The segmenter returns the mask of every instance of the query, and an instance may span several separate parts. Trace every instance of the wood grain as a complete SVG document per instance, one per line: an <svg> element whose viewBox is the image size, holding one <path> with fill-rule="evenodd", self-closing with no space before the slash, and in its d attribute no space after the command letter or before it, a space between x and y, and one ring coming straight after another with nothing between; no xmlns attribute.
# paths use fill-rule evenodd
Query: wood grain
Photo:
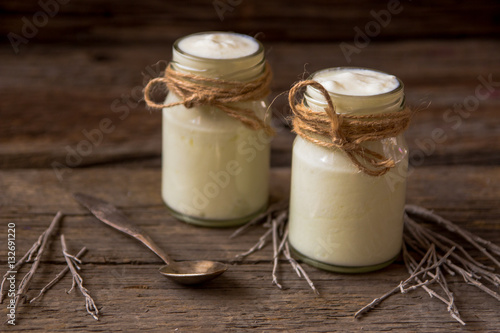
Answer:
<svg viewBox="0 0 500 333"><path fill-rule="evenodd" d="M323 332L328 331L407 331L446 332L459 330L459 325L450 318L442 304L430 298L422 291L392 297L371 313L359 320L353 320L353 312L396 285L408 275L400 261L381 271L367 274L349 275L330 273L304 266L322 294L315 297L304 281L298 278L285 261L280 263L279 275L287 289L279 290L271 284L272 249L268 246L242 262L232 263L235 255L248 249L262 233L260 226L233 240L228 238L234 229L209 229L196 227L177 221L168 215L159 195L160 171L156 169L91 168L76 170L61 184L50 170L0 170L0 205L2 212L0 225L16 222L17 247L20 254L28 248L48 224L57 210L62 210L66 215L59 232L65 234L70 251L77 252L83 245L89 248L81 274L102 313L101 321L95 322L84 310L83 298L78 293L64 294L70 288L70 279L66 278L49 291L40 302L20 308L17 328L58 332L70 330L87 330L113 332L126 330L171 331L177 329L182 332L203 331L282 330ZM418 168L409 179L408 202L424 205L489 240L500 244L500 231L498 223L500 196L500 167L477 167L447 166ZM231 263L230 270L204 287L188 288L177 285L161 276L156 270L162 261L134 240L102 224L70 197L72 191L92 193L116 204L177 259L213 259ZM457 278L450 281L468 331L494 331L499 325L498 304L494 299L480 293ZM33 290L41 289L64 265L59 242L53 242L34 281ZM286 168L275 168L271 178L274 198L287 196L290 169ZM0 248L0 266L5 266L6 249ZM7 230L4 226L0 231L0 239L5 239ZM446 194L453 190L453 198Z"/></svg>

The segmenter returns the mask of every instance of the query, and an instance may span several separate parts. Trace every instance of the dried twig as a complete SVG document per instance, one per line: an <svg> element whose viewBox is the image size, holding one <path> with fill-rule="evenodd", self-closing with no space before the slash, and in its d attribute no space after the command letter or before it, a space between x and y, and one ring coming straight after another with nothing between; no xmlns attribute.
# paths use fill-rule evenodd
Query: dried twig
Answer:
<svg viewBox="0 0 500 333"><path fill-rule="evenodd" d="M478 278L481 275L492 283L497 286L500 286L500 276L494 273L495 268L490 266L485 265L480 263L469 255L467 256L461 256L456 253L452 254L452 258L462 265L466 268ZM439 247L444 251L450 248L444 245L437 240L437 238L447 239L446 240L447 243L454 243L454 242L439 234L431 230L424 228L408 216L406 214L405 219L405 225L410 226L415 230L418 229L420 234L424 236L429 243L435 244ZM464 251L463 247L459 247Z"/></svg>
<svg viewBox="0 0 500 333"><path fill-rule="evenodd" d="M460 316L454 302L453 296L451 292L448 293L444 292L449 296L448 300L440 295L432 289L426 285L422 285L422 288L428 293L431 298L436 298L442 301L446 305L449 312L452 317L458 321L463 325L466 325L460 318ZM404 261L409 273L412 274L416 268L417 264L415 260L408 252L406 244L403 244L403 257ZM441 276L436 275L429 273L430 276L434 279L440 279L444 281L444 277L442 277L442 273L440 273ZM423 282L416 276L415 280L420 283Z"/></svg>
<svg viewBox="0 0 500 333"><path fill-rule="evenodd" d="M41 289L38 295L30 300L30 304L34 302L42 296L53 286L61 279L64 277L69 270L69 266L67 266L57 274L55 278L51 281L44 287ZM88 248L84 247L78 252L79 253L75 256L78 260L79 259L84 255Z"/></svg>
<svg viewBox="0 0 500 333"><path fill-rule="evenodd" d="M272 234L272 229L268 229L259 239L257 243L255 245L245 252L237 255L235 259L241 259L257 251L262 249L266 244L266 239L267 241L268 236Z"/></svg>
<svg viewBox="0 0 500 333"><path fill-rule="evenodd" d="M500 246L499 246L470 233L470 232L458 226L450 221L445 219L438 215L431 212L431 211L419 206L411 205L406 205L405 209L408 214L415 215L420 217L428 221L434 222L443 226L450 231L457 234L461 236L480 251L492 261L496 266L500 268L500 262L491 254L488 252L490 251L500 257ZM485 247L480 246L479 243L483 244Z"/></svg>
<svg viewBox="0 0 500 333"><path fill-rule="evenodd" d="M278 239L278 230L277 221L273 219L272 222L272 227L273 249L273 265L272 276L273 280L272 281L277 287L281 289L283 288L281 284L279 282L276 273L278 265L279 258L278 254L278 246L279 248Z"/></svg>
<svg viewBox="0 0 500 333"><path fill-rule="evenodd" d="M287 242L288 230L286 226L288 218L288 200L273 204L267 211L248 223L236 230L231 237L234 237L240 234L251 226L255 226L259 223L263 223L263 226L267 228L267 231L260 237L258 242L251 248L247 251L235 257L240 258L245 257L263 248L267 244L266 239L272 234L273 246L273 260L272 281L278 288L282 289L283 287L279 282L276 274L279 263L279 257L282 253L300 278L304 278L313 291L317 294L319 294L312 281L304 270L291 256Z"/></svg>
<svg viewBox="0 0 500 333"><path fill-rule="evenodd" d="M36 251L37 251L41 244L41 241L45 233L45 231L41 234L38 239L23 257L15 264L13 268L6 272L1 283L0 288L0 304L2 304L6 292L4 289L4 285L8 276L10 275L10 272L17 272L27 261L28 263L30 259Z"/></svg>
<svg viewBox="0 0 500 333"><path fill-rule="evenodd" d="M312 281L309 277L307 273L298 262L294 260L291 256L288 244L288 242L285 243L285 244L283 253L294 269L297 273L299 277L303 277L307 282L308 284L315 294L319 295L319 291L317 290Z"/></svg>
<svg viewBox="0 0 500 333"><path fill-rule="evenodd" d="M20 301L25 301L27 298L27 292L32 279L41 261L42 256L56 227L62 218L63 216L61 212L57 212L57 213L47 230L42 234L41 238L40 245L35 244L31 249L37 249L32 251L27 257L26 262L30 258L36 253L33 263L28 273L24 276L19 285L15 298L14 313L19 305Z"/></svg>
<svg viewBox="0 0 500 333"><path fill-rule="evenodd" d="M500 266L500 246L483 239L424 208L408 204L406 207L403 249L403 260L410 276L382 296L375 299L357 312L354 317L358 318L375 307L390 296L398 292L407 293L420 288L424 289L431 298L436 298L445 304L451 317L461 324L466 325L460 316L453 293L448 286L446 275L454 276L458 274L463 277L466 283L474 286L491 296L500 301L500 294L487 286L488 283L500 288L500 277L495 268ZM286 227L288 206L284 203L278 203L268 209L268 211L237 230L231 237L235 237L250 227L262 223L267 230L257 243L249 250L236 257L243 257L261 249L265 246L268 237L272 234L273 240L273 268L272 273L273 283L281 288L276 275L278 267L280 254L283 254L297 274L305 279L313 291L318 293L311 280L297 261L292 258L287 240L288 236L288 231ZM409 215L417 217L427 222L434 223L461 237L469 244L481 252L494 266L477 261L462 244L426 227L412 219ZM417 262L409 252L408 247L422 258ZM440 291L433 290L431 285L437 285Z"/></svg>
<svg viewBox="0 0 500 333"><path fill-rule="evenodd" d="M87 312L97 321L99 312L96 306L94 301L90 295L88 290L83 286L83 280L76 270L81 268L76 264L81 262L79 259L72 255L68 253L64 236L62 233L61 238L61 243L63 251L64 256L68 266L73 276L72 286L68 292L69 293L77 286L85 298Z"/></svg>
<svg viewBox="0 0 500 333"><path fill-rule="evenodd" d="M425 259L435 271L429 271L424 274L431 276L431 280L422 281L419 276L413 276L417 284L405 289L399 286L401 292L422 287L430 296L438 299L447 305L447 309L451 317L463 325L466 323L461 319L453 294L450 290L443 271L451 275L459 274L464 278L465 282L474 286L491 296L500 302L500 295L480 281L488 282L496 286L500 286L500 275L495 272L495 267L489 266L476 260L463 246L443 235L421 225L405 214L405 227L403 253L404 261L411 278L419 269ZM465 241L485 255L495 266L500 267L499 262L494 256L500 256L500 247L475 235L447 220L419 206L408 205L405 209L407 213L420 218L426 222L432 222L444 227L449 231L462 237ZM408 253L407 245L423 257L419 265L415 259ZM442 296L430 287L430 282L437 282L445 296ZM372 308L381 301L371 304L356 313L356 317ZM396 292L396 287L378 299L384 299ZM444 255L440 254L437 249L448 252ZM452 249L458 250L452 253ZM427 251L425 255L422 254Z"/></svg>
<svg viewBox="0 0 500 333"><path fill-rule="evenodd" d="M436 274L430 273L428 274L435 279L441 287L447 298L440 295L435 291L429 287L423 285L423 289L428 293L431 298L434 297L442 301L446 305L451 317L458 321L460 324L465 325L465 322L461 318L458 309L455 304L453 294L449 289L445 277L441 271L440 267L446 268L448 267L444 265L436 268ZM415 269L415 262L413 258L408 253L405 244L403 247L403 255L408 271L411 272ZM415 223L412 230L417 231L421 233L423 227ZM433 253L433 260L437 262L437 256L435 250ZM405 221L409 223L409 218L405 215ZM405 236L405 240L409 240L409 236ZM411 242L412 246L416 247L414 242ZM417 277L416 281L420 281ZM449 272L453 272L452 271L448 269Z"/></svg>
<svg viewBox="0 0 500 333"><path fill-rule="evenodd" d="M475 286L496 299L498 301L500 301L500 295L479 282L479 279L482 277L475 278L473 274L458 266L453 263L453 262L449 260L448 259L447 264L448 265L458 273L460 273L463 277L466 283Z"/></svg>
<svg viewBox="0 0 500 333"><path fill-rule="evenodd" d="M421 268L427 261L431 255L434 250L434 246L431 246L428 250L426 254L422 259L413 272L405 281L400 282L400 284L389 291L380 297L375 299L371 302L355 313L355 318L359 318L358 317L372 309L390 296L398 291L404 291L407 285L419 275L423 275L428 272L442 265L455 249L453 248L444 255L440 260L425 268ZM422 285L426 285L430 282L418 282Z"/></svg>
<svg viewBox="0 0 500 333"><path fill-rule="evenodd" d="M11 272L17 272L25 263L30 262L32 258L38 250L39 249L42 242L43 238L47 231L46 229L39 237L35 243L32 246L19 261L15 264L13 268L8 271L4 276L2 282L0 286L0 304L3 303L3 299L5 295L6 291L4 291L4 284L6 280L10 273Z"/></svg>

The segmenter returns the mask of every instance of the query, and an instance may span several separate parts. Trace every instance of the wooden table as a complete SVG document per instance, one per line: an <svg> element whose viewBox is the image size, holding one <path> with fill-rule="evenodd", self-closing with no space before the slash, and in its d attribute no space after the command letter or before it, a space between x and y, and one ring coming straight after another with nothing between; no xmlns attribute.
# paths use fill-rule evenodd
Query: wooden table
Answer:
<svg viewBox="0 0 500 333"><path fill-rule="evenodd" d="M138 97L145 77L159 71L155 64L170 57L172 40L187 33L212 29L235 30L252 34L263 30L268 59L274 70L273 97L286 90L306 72L348 64L338 45L342 40L353 43L353 27L370 21L370 4L355 5L347 2L325 15L320 2L309 5L299 2L279 6L261 2L236 7L220 22L212 5L198 2L190 9L182 2L167 9L151 1L141 1L142 7L127 1L119 9L98 1L88 7L80 1L72 0L16 54L7 42L0 49L0 258L2 273L7 263L7 230L10 222L16 225L16 255L19 259L44 230L58 210L66 215L57 233L65 235L71 253L85 246L89 249L80 272L102 315L97 322L85 312L83 297L77 292L66 294L72 283L68 275L36 303L18 308L16 326L1 326L0 331L173 332L238 331L412 331L439 332L464 331L491 332L500 330L500 303L463 282L459 277L449 279L466 326L462 327L449 316L444 306L421 290L393 296L367 315L357 320L352 317L359 308L386 292L408 276L401 260L378 272L356 275L330 273L303 265L322 295L316 296L283 259L280 263L278 275L286 289L280 290L271 283L272 251L270 245L237 264L232 260L254 244L265 229L258 227L233 240L228 238L235 229L212 229L195 227L176 220L168 214L160 195L161 114L147 111ZM396 74L405 84L408 104L420 110L406 134L412 152L407 201L433 210L482 237L500 244L500 81L498 24L484 22L498 11L498 5L484 0L469 8L438 7L449 14L437 18L431 7L418 8L412 4L386 28L385 33L353 56L351 65L375 68ZM72 199L71 193L77 191L94 194L117 205L177 259L215 259L231 264L228 273L201 287L182 287L156 273L162 261L133 240L100 223ZM291 145L294 136L285 125L272 143L272 198L285 198L289 190ZM31 297L66 266L58 239L49 246L32 284ZM37 11L37 4L3 3L4 32L21 31L21 16ZM113 129L102 136L102 141L84 151L85 134L99 128L102 119L110 119ZM277 120L289 113L284 95L274 101ZM469 110L453 113L454 106L466 103ZM415 24L425 16L430 27ZM77 158L71 154L79 148L86 153ZM458 24L465 16L472 20L472 24ZM334 18L340 29L329 27ZM385 9L385 2L378 4L375 10ZM1 316L7 313L5 302L0 311ZM261 22L260 31L251 22ZM17 276L18 281L26 271L26 267ZM171 21L157 21L166 15Z"/></svg>

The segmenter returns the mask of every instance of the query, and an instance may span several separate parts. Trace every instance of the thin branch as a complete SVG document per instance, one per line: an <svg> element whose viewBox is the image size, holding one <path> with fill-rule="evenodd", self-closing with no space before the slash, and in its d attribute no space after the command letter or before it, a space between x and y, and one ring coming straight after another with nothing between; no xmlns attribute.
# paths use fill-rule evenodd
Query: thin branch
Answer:
<svg viewBox="0 0 500 333"><path fill-rule="evenodd" d="M403 257L405 261L405 264L409 273L409 274L413 274L414 271L417 265L417 263L413 257L407 252L405 244L403 244ZM438 294L433 290L426 286L423 286L423 289L428 292L429 296L432 298L434 297L440 300L447 305L449 305L449 303L445 298ZM418 282L422 282L418 278L414 279Z"/></svg>
<svg viewBox="0 0 500 333"><path fill-rule="evenodd" d="M466 283L475 286L496 299L498 301L500 301L500 295L492 290L488 288L477 280L478 279L475 279L471 273L456 265L452 262L448 260L447 263L449 265L455 270L462 275Z"/></svg>
<svg viewBox="0 0 500 333"><path fill-rule="evenodd" d="M279 259L278 246L278 228L276 219L272 219L272 227L273 249L273 262L272 279L272 283L274 283L277 287L281 289L283 288L281 284L279 282L276 273Z"/></svg>
<svg viewBox="0 0 500 333"><path fill-rule="evenodd" d="M494 271L495 269L494 267L488 266L479 262L472 257L464 248L464 247L444 236L440 234L429 229L424 232L431 238L435 240L435 244L444 249L450 248L437 240L439 240L447 243L451 245L456 247L459 252L469 261L473 263L477 266L490 271Z"/></svg>
<svg viewBox="0 0 500 333"><path fill-rule="evenodd" d="M30 300L30 304L34 302L41 297L53 286L65 276L69 270L69 266L66 266L64 269L59 272L53 280L49 282L46 286L41 289L38 295ZM87 249L86 247L83 247L78 253L75 257L79 259L86 253Z"/></svg>
<svg viewBox="0 0 500 333"><path fill-rule="evenodd" d="M496 286L500 286L500 276L489 270L483 268L478 265L476 260L474 259L471 261L455 253L452 254L452 258L470 270L479 280L480 276L476 274L481 274L484 278L488 280ZM436 233L424 228L412 219L407 215L405 215L405 225L409 226L413 228L418 228L420 233L425 235L429 241L431 243L439 245L444 251L448 248L440 243L432 236Z"/></svg>
<svg viewBox="0 0 500 333"><path fill-rule="evenodd" d="M357 318L363 314L369 311L375 307L390 296L395 293L399 290L403 290L406 285L412 280L419 275L423 274L437 267L443 263L449 255L453 252L454 248L450 249L446 255L437 262L430 266L425 268L421 268L427 260L431 254L433 250L433 245L428 250L426 254L417 266L416 270L404 281L380 297L375 299L355 313L354 317Z"/></svg>
<svg viewBox="0 0 500 333"><path fill-rule="evenodd" d="M458 310L454 302L453 294L450 292L445 279L438 266L436 269L436 275L430 272L428 273L433 279L433 281L438 281L438 282L448 297L448 299L445 298L426 285L422 285L422 288L428 293L431 298L435 298L441 301L446 305L451 317L458 321L460 324L465 325L465 322L461 318ZM406 266L409 273L412 274L416 267L417 263L413 257L408 253L407 249L406 244L403 244L403 258ZM423 283L417 276L415 279L418 283ZM433 256L433 260L436 261L436 254L434 251Z"/></svg>
<svg viewBox="0 0 500 333"><path fill-rule="evenodd" d="M4 284L7 278L11 272L17 272L25 263L29 262L40 247L43 238L47 231L46 229L39 237L35 243L32 246L19 261L15 264L13 268L6 272L1 283L0 288L0 304L2 304L6 292L4 289Z"/></svg>
<svg viewBox="0 0 500 333"><path fill-rule="evenodd" d="M68 266L73 276L73 280L71 289L67 292L69 293L73 290L75 286L77 286L85 298L86 308L87 312L96 320L98 320L98 316L99 312L96 306L94 301L90 295L88 290L83 286L83 281L82 277L78 274L75 262L77 259L73 256L68 253L64 235L61 233L61 243L64 256Z"/></svg>
<svg viewBox="0 0 500 333"><path fill-rule="evenodd" d="M450 231L457 234L461 236L480 251L492 261L496 266L500 268L500 263L493 255L488 252L488 249L498 256L500 256L500 247L475 235L473 235L468 231L451 222L436 214L422 207L413 205L406 205L405 210L407 213L415 215L425 219L426 221L430 221L434 222L443 226ZM479 245L479 243L483 244L486 248Z"/></svg>
<svg viewBox="0 0 500 333"><path fill-rule="evenodd" d="M306 272L298 262L294 260L291 256L288 244L286 241L283 253L294 269L297 273L299 277L303 277L307 282L308 284L315 294L319 295L320 293L319 292L314 285L314 284Z"/></svg>
<svg viewBox="0 0 500 333"><path fill-rule="evenodd" d="M482 264L475 259L461 246L457 246L459 253L455 253L450 257L442 267L446 269L451 275L460 274L464 278L465 282L474 286L500 301L500 295L483 284L478 280L483 279L499 287L500 280L500 276L494 273L495 268ZM486 244L490 244L489 248L495 249L496 245L484 240L457 226L450 221L443 219L437 215L420 207L412 206L411 212L415 215L425 220L431 216L431 221L445 226L448 230L461 235L468 242L484 254L487 249L483 249L479 246L474 244L474 240L480 240ZM418 229L418 233L428 240L442 249L449 248L440 242L450 244L457 244L457 243L438 233L429 229L425 228L414 221L407 215L405 215L405 224L412 232ZM441 271L436 271L437 280L449 300L445 302L448 306L447 308L451 316L461 323L465 324L460 318L458 310L454 302L454 297L448 286L445 278ZM493 257L494 251L488 258L496 264ZM417 212L424 212L419 216ZM464 255L460 257L459 252ZM409 238L405 237L405 242ZM410 246L415 247L415 243ZM463 267L456 265L461 264ZM422 242L418 242L422 246ZM456 231L461 229L461 232Z"/></svg>
<svg viewBox="0 0 500 333"><path fill-rule="evenodd" d="M33 277L41 261L42 256L49 243L49 239L50 240L53 233L63 216L59 210L47 230L43 234L43 236L39 246L35 246L31 248L37 247L36 256L30 269L28 273L24 276L19 285L15 298L14 312L16 312L18 306L21 300L25 301L27 298L26 294L28 290L31 283ZM33 256L34 252L28 256L30 257Z"/></svg>
<svg viewBox="0 0 500 333"><path fill-rule="evenodd" d="M494 291L479 280L500 287L500 275L495 272L495 267L480 262L467 251L462 244L451 239L414 221L409 215L416 216L426 222L435 223L460 236L486 256L495 266L500 267L500 261L495 256L500 257L500 247L475 235L447 220L421 207L408 205L405 208L403 242L403 256L404 262L410 276L380 297L375 299L356 313L356 318L367 312L398 291L405 293L421 288L425 290L431 298L436 298L445 304L450 316L461 324L465 325L456 306L454 296L447 282L445 274L453 276L460 274L464 279L466 283L473 285L500 301L500 294ZM238 257L246 256L263 248L268 237L272 232L273 242L273 268L272 272L273 282L280 287L276 274L279 263L279 257L282 252L300 278L304 278L313 290L318 293L312 281L297 261L292 258L287 240L288 236L287 219L287 206L283 205L280 211L274 206L235 232L232 237L238 235L251 226L262 223L267 230L252 248ZM411 247L421 258L418 262L408 253L407 247ZM429 287L434 284L443 291L439 293Z"/></svg>
<svg viewBox="0 0 500 333"><path fill-rule="evenodd" d="M278 254L282 252L287 241L288 237L288 227L286 227L283 234L283 237L280 244L279 245L278 250Z"/></svg>
<svg viewBox="0 0 500 333"><path fill-rule="evenodd" d="M247 251L243 253L236 255L236 259L241 259L261 249L265 246L267 238L272 233L272 229L270 228L259 238L258 242Z"/></svg>

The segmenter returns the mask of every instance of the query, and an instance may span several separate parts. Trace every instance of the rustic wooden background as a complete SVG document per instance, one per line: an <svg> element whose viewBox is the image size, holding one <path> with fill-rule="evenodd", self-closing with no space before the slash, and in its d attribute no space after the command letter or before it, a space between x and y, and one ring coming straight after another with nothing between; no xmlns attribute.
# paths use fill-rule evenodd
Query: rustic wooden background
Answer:
<svg viewBox="0 0 500 333"><path fill-rule="evenodd" d="M161 71L161 64L170 58L172 41L184 35L205 30L230 30L257 36L264 44L275 75L273 94L276 123L281 129L273 144L273 196L286 197L293 137L282 118L288 114L284 93L294 82L319 69L336 66L359 66L375 68L395 74L404 82L409 105L422 109L407 132L413 171L409 179L408 202L430 208L490 240L500 244L500 63L500 1L400 1L401 13L391 15L390 22L348 61L340 48L341 42L354 45L356 32L374 20L372 11L379 13L394 1L286 1L212 0L179 1L28 0L0 2L0 200L0 266L6 266L7 223L16 222L18 258L24 253L48 224L58 209L67 214L60 231L65 233L70 249L75 252L84 245L90 248L81 274L103 314L99 323L86 314L79 294L65 295L70 283L66 278L36 304L20 308L16 327L2 326L0 331L161 331L242 331L248 329L279 331L465 331L490 332L500 329L499 303L455 279L452 284L463 317L469 325L463 328L449 317L444 307L420 291L392 298L360 321L352 318L354 312L407 276L401 261L381 271L362 275L340 275L305 267L323 295L317 298L284 262L279 274L288 289L282 291L271 285L271 248L265 248L205 287L185 288L171 283L154 271L162 262L128 238L99 224L70 198L71 191L91 192L118 205L155 237L161 245L179 259L202 258L229 261L256 241L263 230L256 229L234 241L227 238L233 230L197 228L178 222L167 214L159 195L161 140L161 113L146 110L139 94L146 80ZM65 265L57 241L43 261L33 287L40 288ZM96 131L104 118L112 120L113 130L77 160L69 157L86 139L84 132ZM459 114L452 111L465 103L473 102L482 79L492 81L486 97ZM214 4L226 9L220 17ZM13 33L20 44L12 46ZM52 13L43 14L42 3Z"/></svg>

